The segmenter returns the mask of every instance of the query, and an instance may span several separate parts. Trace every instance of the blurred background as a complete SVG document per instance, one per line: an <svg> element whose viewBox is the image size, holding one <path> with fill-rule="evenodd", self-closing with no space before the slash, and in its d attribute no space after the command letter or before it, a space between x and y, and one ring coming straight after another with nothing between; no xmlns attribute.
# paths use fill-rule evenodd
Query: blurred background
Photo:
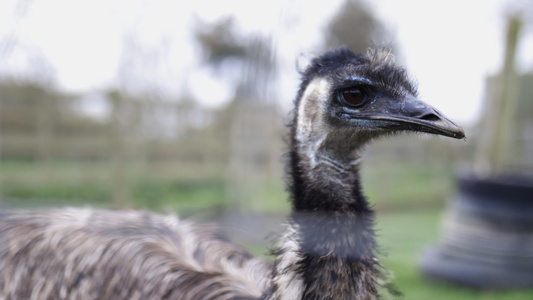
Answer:
<svg viewBox="0 0 533 300"><path fill-rule="evenodd" d="M457 192L455 175L466 170L484 178L497 173L527 173L533 166L533 1L491 0L486 1L352 0L314 1L292 0L247 1L93 0L1 0L0 5L0 208L40 208L74 206L126 209L145 209L222 223L228 234L262 256L269 243L265 238L269 233L278 231L289 209L283 183L283 158L289 113L299 84L298 70L313 56L343 44L360 53L372 45L392 47L398 63L405 66L419 86L421 98L466 127L467 141L459 141L436 137L404 135L377 142L367 149L362 177L365 191L378 212L379 239L384 251L383 263L395 274L397 287L410 299L533 299L533 289L487 291L426 279L420 273L419 258L429 244L440 239L442 217Z"/></svg>

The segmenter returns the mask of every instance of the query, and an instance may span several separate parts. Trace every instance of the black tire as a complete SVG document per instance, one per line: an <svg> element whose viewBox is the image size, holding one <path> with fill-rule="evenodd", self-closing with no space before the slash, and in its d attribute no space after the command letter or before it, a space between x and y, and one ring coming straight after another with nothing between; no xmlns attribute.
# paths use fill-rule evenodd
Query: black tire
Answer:
<svg viewBox="0 0 533 300"><path fill-rule="evenodd" d="M463 174L458 177L458 192L443 221L442 236L438 244L426 251L421 260L421 268L423 273L430 277L444 279L472 287L484 289L502 289L528 287L533 287L533 179L527 177L509 176L487 179L479 179L469 174Z"/></svg>

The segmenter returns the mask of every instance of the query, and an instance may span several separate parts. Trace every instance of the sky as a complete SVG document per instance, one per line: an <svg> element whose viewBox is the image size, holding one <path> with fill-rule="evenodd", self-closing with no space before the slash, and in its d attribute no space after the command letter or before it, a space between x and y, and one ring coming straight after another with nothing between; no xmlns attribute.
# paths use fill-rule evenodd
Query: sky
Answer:
<svg viewBox="0 0 533 300"><path fill-rule="evenodd" d="M49 78L50 83L65 91L88 92L113 87L142 87L153 88L175 94L185 89L194 95L202 104L215 107L224 103L231 95L228 83L199 67L198 47L193 41L192 30L198 20L211 22L232 14L244 31L271 35L282 66L279 74L280 90L279 103L286 108L291 104L299 82L294 63L301 54L311 55L320 42L325 25L341 4L342 0L325 1L283 0L256 1L228 0L223 1L205 0L186 1L156 0L1 0L0 5L0 74L23 77L27 75ZM478 1L455 0L437 1L407 0L376 0L368 3L375 13L394 34L402 62L418 83L421 98L459 122L470 124L475 122L480 114L485 87L484 82L486 76L496 73L501 67L506 14L533 7L533 1L492 0ZM516 64L521 72L533 71L533 27L530 23L523 32ZM528 21L533 15L527 11L524 16ZM145 58L141 61L137 60L138 55Z"/></svg>

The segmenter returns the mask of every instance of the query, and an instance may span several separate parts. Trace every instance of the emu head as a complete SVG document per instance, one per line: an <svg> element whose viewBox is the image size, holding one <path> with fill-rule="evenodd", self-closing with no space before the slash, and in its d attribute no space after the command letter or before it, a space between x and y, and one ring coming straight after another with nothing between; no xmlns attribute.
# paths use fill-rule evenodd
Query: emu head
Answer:
<svg viewBox="0 0 533 300"><path fill-rule="evenodd" d="M298 149L314 156L321 154L332 154L336 160L344 158L353 159L353 153L373 138L402 131L421 132L460 139L465 137L463 129L434 108L418 99L416 87L409 79L405 70L395 65L393 57L390 53L380 49L370 49L366 55L356 54L344 48L340 48L314 59L302 75L303 79L296 101L295 123L293 129L293 141Z"/></svg>

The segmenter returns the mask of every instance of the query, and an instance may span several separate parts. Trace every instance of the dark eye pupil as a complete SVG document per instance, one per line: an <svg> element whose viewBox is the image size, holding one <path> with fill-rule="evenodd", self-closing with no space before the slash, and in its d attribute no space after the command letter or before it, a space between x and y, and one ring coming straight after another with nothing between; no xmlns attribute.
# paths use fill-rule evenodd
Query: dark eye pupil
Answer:
<svg viewBox="0 0 533 300"><path fill-rule="evenodd" d="M363 91L359 90L348 90L343 92L343 96L346 102L353 105L359 105L363 103L367 96Z"/></svg>

